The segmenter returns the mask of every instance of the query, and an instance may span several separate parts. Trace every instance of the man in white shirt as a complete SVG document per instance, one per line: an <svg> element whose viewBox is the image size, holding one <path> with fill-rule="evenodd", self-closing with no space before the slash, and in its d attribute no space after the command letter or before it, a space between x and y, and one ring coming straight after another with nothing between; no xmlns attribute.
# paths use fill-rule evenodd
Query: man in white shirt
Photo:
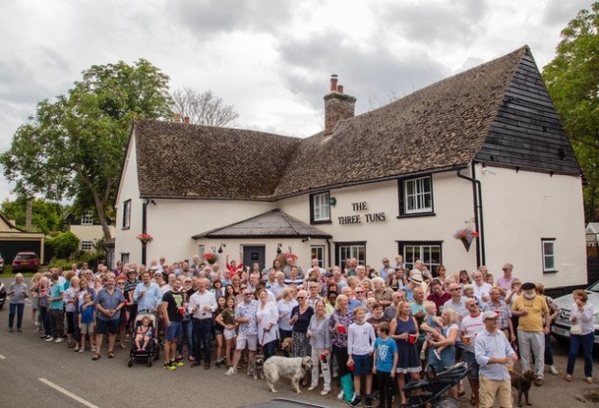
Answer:
<svg viewBox="0 0 599 408"><path fill-rule="evenodd" d="M204 351L204 366L205 370L210 369L211 355L211 344L210 339L212 331L212 326L213 322L212 315L217 308L217 303L214 294L206 289L209 283L207 278L200 278L198 281L198 290L190 297L189 301L188 310L192 315L194 354L195 361L190 365L193 367L201 364L201 356L202 344Z"/></svg>

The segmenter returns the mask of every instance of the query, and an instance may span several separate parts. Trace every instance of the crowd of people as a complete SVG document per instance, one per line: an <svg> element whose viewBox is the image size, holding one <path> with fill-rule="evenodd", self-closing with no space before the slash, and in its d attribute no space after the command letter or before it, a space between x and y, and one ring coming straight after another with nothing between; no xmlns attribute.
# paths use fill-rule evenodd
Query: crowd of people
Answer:
<svg viewBox="0 0 599 408"><path fill-rule="evenodd" d="M191 366L225 368L227 377L235 375L240 365L249 363L260 353L265 360L278 353L291 357L312 357L312 375L307 375L302 384L310 390L318 388L322 377L321 395L331 393L334 378L340 386L338 396L352 406L372 407L377 395L380 407L390 407L395 398L403 405L407 400L403 388L406 383L437 375L460 361L467 362L470 403L476 407L492 407L497 398L501 407L512 407L510 371L519 359L521 371L535 370L534 385L542 386L546 369L556 375L549 337L549 324L559 311L540 283L522 282L513 275L513 265L506 263L498 280L483 265L471 274L466 271L451 273L441 264L432 273L422 261L415 261L412 269L406 268L399 255L392 266L386 257L379 268L358 264L357 259L349 259L343 267L322 268L317 258L304 273L294 257L274 261L271 267L245 266L228 260L222 270L219 264L205 264L196 255L192 260L167 264L165 258L142 265L118 263L114 271L101 264L93 272L86 263L63 272L55 268L33 275L29 286L18 273L10 289L9 331L22 331L25 298L31 297L32 319L44 341L58 343L65 341L77 353L92 352L92 360L101 359L105 335L107 339L107 358L115 358L115 348L145 350L156 335L163 350L165 370L176 370L188 361ZM571 320L577 329L572 331L571 346L565 379L571 382L576 355L582 346L585 357L585 381L592 383L593 308L583 291L574 291ZM454 399L466 394L466 387L461 383L448 391ZM155 316L156 328L146 314Z"/></svg>

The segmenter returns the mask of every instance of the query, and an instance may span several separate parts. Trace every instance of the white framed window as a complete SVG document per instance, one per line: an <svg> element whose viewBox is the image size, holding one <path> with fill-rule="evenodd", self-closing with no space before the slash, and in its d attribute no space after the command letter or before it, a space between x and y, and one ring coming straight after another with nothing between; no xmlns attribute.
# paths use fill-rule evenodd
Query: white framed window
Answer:
<svg viewBox="0 0 599 408"><path fill-rule="evenodd" d="M410 215L429 214L433 213L433 201L432 176L424 176L420 177L400 180L400 215Z"/></svg>
<svg viewBox="0 0 599 408"><path fill-rule="evenodd" d="M123 202L123 210L122 229L126 229L130 228L131 212L131 200L127 200Z"/></svg>
<svg viewBox="0 0 599 408"><path fill-rule="evenodd" d="M421 259L429 271L434 271L438 266L442 264L442 260L441 241L436 241L432 242L399 242L399 253L402 254L406 270L410 270L414 268L414 262Z"/></svg>
<svg viewBox="0 0 599 408"><path fill-rule="evenodd" d="M356 258L358 262L358 265L365 265L366 254L365 247L366 249L365 243L359 242L361 243L338 243L336 246L336 265L339 265L342 269L345 267L347 259Z"/></svg>
<svg viewBox="0 0 599 408"><path fill-rule="evenodd" d="M81 251L85 251L87 252L93 250L93 242L91 241L81 241Z"/></svg>
<svg viewBox="0 0 599 408"><path fill-rule="evenodd" d="M322 245L312 245L311 248L311 260L314 259L318 259L319 261L319 267L324 268L325 254L325 247Z"/></svg>
<svg viewBox="0 0 599 408"><path fill-rule="evenodd" d="M311 223L327 222L331 222L330 203L330 195L329 191L324 193L313 194L310 196L311 218Z"/></svg>
<svg viewBox="0 0 599 408"><path fill-rule="evenodd" d="M121 253L121 263L124 264L129 263L130 255L129 253Z"/></svg>
<svg viewBox="0 0 599 408"><path fill-rule="evenodd" d="M81 225L90 226L88 225L93 225L93 219L91 214L87 214L81 217Z"/></svg>
<svg viewBox="0 0 599 408"><path fill-rule="evenodd" d="M542 244L543 272L550 273L557 272L556 266L555 253L555 238L545 238L541 239Z"/></svg>

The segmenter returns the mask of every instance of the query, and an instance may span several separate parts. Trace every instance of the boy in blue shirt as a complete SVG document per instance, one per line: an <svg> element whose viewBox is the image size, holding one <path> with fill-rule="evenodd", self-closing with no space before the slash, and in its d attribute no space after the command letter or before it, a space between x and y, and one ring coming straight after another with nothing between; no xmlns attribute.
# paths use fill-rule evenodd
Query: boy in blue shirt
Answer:
<svg viewBox="0 0 599 408"><path fill-rule="evenodd" d="M373 368L373 374L377 375L377 379L379 390L380 403L378 407L385 408L391 408L393 395L393 382L398 361L398 351L396 341L389 337L390 329L389 323L383 322L378 325L377 330L378 336L374 343Z"/></svg>

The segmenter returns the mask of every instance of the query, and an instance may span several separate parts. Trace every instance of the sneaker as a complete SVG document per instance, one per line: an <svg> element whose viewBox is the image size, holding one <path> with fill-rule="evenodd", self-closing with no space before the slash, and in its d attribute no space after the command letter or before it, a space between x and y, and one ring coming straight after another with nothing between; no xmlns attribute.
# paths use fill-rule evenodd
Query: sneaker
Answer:
<svg viewBox="0 0 599 408"><path fill-rule="evenodd" d="M420 360L424 361L425 359L426 361L426 352L423 348L423 350L421 350L420 355Z"/></svg>
<svg viewBox="0 0 599 408"><path fill-rule="evenodd" d="M61 337L60 337L56 339L55 342L56 343L61 343L65 340Z"/></svg>
<svg viewBox="0 0 599 408"><path fill-rule="evenodd" d="M357 407L361 402L361 397L357 395L354 395L352 399L348 404L349 406L353 407Z"/></svg>
<svg viewBox="0 0 599 408"><path fill-rule="evenodd" d="M534 383L536 386L540 386L543 385L543 378L539 376L537 376L534 381Z"/></svg>
<svg viewBox="0 0 599 408"><path fill-rule="evenodd" d="M232 367L224 374L228 376L229 376L237 374L237 370Z"/></svg>
<svg viewBox="0 0 599 408"><path fill-rule="evenodd" d="M433 352L435 356L438 360L441 360L441 358L440 354L437 349L434 349Z"/></svg>
<svg viewBox="0 0 599 408"><path fill-rule="evenodd" d="M167 363L164 363L164 365L165 369L173 371L173 370L177 370L176 369L175 365L171 362Z"/></svg>
<svg viewBox="0 0 599 408"><path fill-rule="evenodd" d="M338 399L340 400L344 398L344 391L342 388L337 396L337 400Z"/></svg>
<svg viewBox="0 0 599 408"><path fill-rule="evenodd" d="M83 349L82 347L81 350L80 348L78 352L80 353L84 353L85 351L84 347Z"/></svg>
<svg viewBox="0 0 599 408"><path fill-rule="evenodd" d="M549 367L551 374L555 375L559 375L559 373L557 369L556 369L554 365L553 365L549 366Z"/></svg>
<svg viewBox="0 0 599 408"><path fill-rule="evenodd" d="M12 330L14 329L10 328L7 330L11 333L14 331Z"/></svg>
<svg viewBox="0 0 599 408"><path fill-rule="evenodd" d="M308 389L308 391L310 391L314 390L317 386L318 385L311 385Z"/></svg>
<svg viewBox="0 0 599 408"><path fill-rule="evenodd" d="M330 391L330 389L326 389L326 388L322 390L320 394L324 396L325 395L327 395Z"/></svg>
<svg viewBox="0 0 599 408"><path fill-rule="evenodd" d="M48 342L51 342L55 341L55 340L52 336L46 336L46 340L44 341ZM57 338L56 341L57 340L58 340Z"/></svg>
<svg viewBox="0 0 599 408"><path fill-rule="evenodd" d="M173 362L170 363L173 364L177 367L183 367L184 365L184 363L180 360L176 360Z"/></svg>

